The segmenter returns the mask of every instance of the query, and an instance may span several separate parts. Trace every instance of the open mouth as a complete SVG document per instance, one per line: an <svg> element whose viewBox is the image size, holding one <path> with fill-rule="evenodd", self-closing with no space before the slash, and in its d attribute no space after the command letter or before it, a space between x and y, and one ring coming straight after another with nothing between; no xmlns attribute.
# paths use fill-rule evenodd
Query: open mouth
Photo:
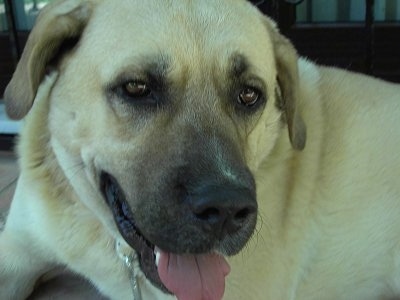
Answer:
<svg viewBox="0 0 400 300"><path fill-rule="evenodd" d="M155 246L146 239L135 225L133 216L131 210L119 185L115 178L111 175L103 172L100 179L101 184L100 187L105 199L113 214L114 219L121 234L125 240L137 253L142 271L149 280L159 288L166 292L168 291L167 289L161 281L157 271L155 250Z"/></svg>
<svg viewBox="0 0 400 300"><path fill-rule="evenodd" d="M114 219L121 234L124 239L137 253L139 260L141 270L150 281L157 287L165 292L174 294L179 300L202 299L209 299L216 300L221 299L224 293L225 285L225 277L229 274L230 268L223 256L215 253L211 253L196 255L189 254L181 255L165 252L145 238L135 224L134 217L126 199L123 191L115 178L110 174L103 172L100 178L100 188L108 205L113 213Z"/></svg>

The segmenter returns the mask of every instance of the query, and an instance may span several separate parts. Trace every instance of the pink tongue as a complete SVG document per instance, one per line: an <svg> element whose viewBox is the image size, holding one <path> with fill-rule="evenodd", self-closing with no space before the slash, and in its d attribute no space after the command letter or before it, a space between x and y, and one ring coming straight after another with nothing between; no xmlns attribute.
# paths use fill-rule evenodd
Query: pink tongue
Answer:
<svg viewBox="0 0 400 300"><path fill-rule="evenodd" d="M180 300L220 300L224 294L225 284L225 278L230 271L230 267L226 261L222 256L216 254L200 255L176 255L160 251L160 257L158 267L158 272L161 280L167 289L172 293Z"/></svg>

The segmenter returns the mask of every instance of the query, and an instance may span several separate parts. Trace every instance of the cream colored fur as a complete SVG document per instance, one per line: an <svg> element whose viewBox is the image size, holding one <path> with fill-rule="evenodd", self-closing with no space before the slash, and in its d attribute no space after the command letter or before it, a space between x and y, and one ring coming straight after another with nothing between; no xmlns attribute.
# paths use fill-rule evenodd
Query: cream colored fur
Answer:
<svg viewBox="0 0 400 300"><path fill-rule="evenodd" d="M113 221L112 215L98 189L98 171L100 167L117 167L124 171L124 165L146 137L135 133L129 113L117 114L110 106L104 96L104 86L122 71L133 71L137 62L150 53L171 55L177 59L169 75L172 82L180 82L190 100L204 90L213 91L215 77L224 79L227 59L232 52L242 52L255 67L254 72L264 80L269 98L264 110L241 143L246 161L256 180L259 215L256 231L247 246L236 256L229 259L231 266L224 299L285 299L388 299L400 296L400 86L339 69L323 67L293 56L290 44L277 33L272 23L244 1L235 0L163 1L159 0L81 1L66 0L54 5L43 18L73 10L72 21L64 19L74 32L83 31L78 46L60 61L56 70L45 76L45 66L38 66L27 56L22 60L33 64L41 83L39 89L32 80L32 89L13 97L26 83L24 69L17 70L7 94L9 113L19 118L29 110L18 146L21 174L4 231L0 235L0 300L22 300L31 293L38 278L56 266L64 265L87 278L105 295L113 299L133 299L127 271L115 248L116 240L125 244ZM282 88L293 90L295 100L289 100L283 112L276 107L277 75L292 84ZM140 282L144 299L173 299L153 287L142 275ZM211 106L204 108L193 100L192 106L205 113ZM306 147L301 151L305 130L303 121L307 129ZM37 32L38 45L43 37Z"/></svg>

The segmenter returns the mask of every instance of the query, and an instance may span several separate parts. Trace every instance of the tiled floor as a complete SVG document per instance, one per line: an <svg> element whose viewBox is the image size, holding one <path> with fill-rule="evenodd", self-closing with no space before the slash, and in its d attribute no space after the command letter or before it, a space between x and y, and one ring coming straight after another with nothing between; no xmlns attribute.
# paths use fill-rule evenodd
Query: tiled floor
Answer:
<svg viewBox="0 0 400 300"><path fill-rule="evenodd" d="M106 300L101 296L85 281L81 278L75 275L61 271L61 274L50 280L40 285L29 299L30 300L48 300L52 299L65 300L78 300L82 299L89 300ZM17 161L15 155L9 152L0 151L0 213L7 210L11 201L15 188L18 175L18 170Z"/></svg>

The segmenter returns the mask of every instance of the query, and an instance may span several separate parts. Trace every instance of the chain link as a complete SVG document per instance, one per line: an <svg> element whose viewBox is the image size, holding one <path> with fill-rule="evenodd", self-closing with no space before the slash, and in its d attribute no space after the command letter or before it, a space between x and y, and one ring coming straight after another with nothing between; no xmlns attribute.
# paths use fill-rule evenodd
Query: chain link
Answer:
<svg viewBox="0 0 400 300"><path fill-rule="evenodd" d="M138 260L137 255L138 254L134 253L133 254L124 256L125 260L125 264L129 270L129 274L131 286L133 292L134 300L142 300L142 297L140 288L137 274L135 274L135 270L138 266Z"/></svg>
<svg viewBox="0 0 400 300"><path fill-rule="evenodd" d="M139 260L136 252L128 247L124 247L119 241L116 241L115 249L116 249L118 255L123 261L129 273L129 279L131 287L133 294L133 300L142 300L142 296L140 287L139 282L139 272L140 268L139 264Z"/></svg>

